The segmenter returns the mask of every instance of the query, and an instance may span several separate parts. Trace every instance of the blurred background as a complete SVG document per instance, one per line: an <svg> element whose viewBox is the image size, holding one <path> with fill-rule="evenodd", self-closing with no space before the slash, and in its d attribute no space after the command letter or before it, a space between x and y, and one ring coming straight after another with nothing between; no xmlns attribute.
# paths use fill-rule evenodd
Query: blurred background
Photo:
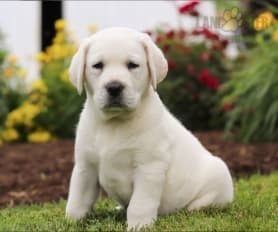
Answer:
<svg viewBox="0 0 278 232"><path fill-rule="evenodd" d="M226 161L234 176L257 172L268 173L278 169L278 75L278 4L276 0L260 1L253 0L229 1L0 1L0 158L0 205L56 200L66 196L72 163L74 131L86 95L79 96L69 81L68 70L70 62L82 39L106 27L119 26L130 27L149 34L155 42L163 51L168 61L169 71L167 78L159 86L158 91L162 99L172 113L205 144L208 149Z"/></svg>
<svg viewBox="0 0 278 232"><path fill-rule="evenodd" d="M28 69L28 77L32 79L37 78L38 68L34 60L34 55L51 43L55 33L54 28L54 23L56 19L64 18L70 26L71 30L75 32L75 39L78 41L88 36L88 27L93 24L97 26L98 29L115 26L122 26L134 28L142 31L148 28L153 28L159 23L166 23L176 27L178 23L178 16L173 2L169 1L148 1L147 5L144 1L104 1L66 1L62 2L56 1L51 2L23 1L1 1L1 13L0 17L1 29L4 32L6 39L5 41L10 51L19 57L24 67ZM201 4L200 10L215 15L216 10L213 2L208 1Z"/></svg>

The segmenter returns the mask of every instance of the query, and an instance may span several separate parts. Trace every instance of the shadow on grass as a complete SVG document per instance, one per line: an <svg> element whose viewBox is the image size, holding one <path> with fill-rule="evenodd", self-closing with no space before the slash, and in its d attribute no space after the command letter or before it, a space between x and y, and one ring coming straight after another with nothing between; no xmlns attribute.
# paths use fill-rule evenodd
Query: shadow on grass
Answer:
<svg viewBox="0 0 278 232"><path fill-rule="evenodd" d="M98 202L95 207L87 217L87 218L83 220L83 226L86 225L87 229L94 231L110 230L114 230L114 228L117 228L117 230L122 230L124 226L125 228L126 216L126 210L122 209L116 209L117 204L116 203L109 200L104 200Z"/></svg>
<svg viewBox="0 0 278 232"><path fill-rule="evenodd" d="M99 210L92 212L89 216L90 220L91 219L102 221L113 221L117 223L125 223L126 219L126 210L122 209L120 210L116 209L112 209L106 210L108 209L102 209L104 210Z"/></svg>

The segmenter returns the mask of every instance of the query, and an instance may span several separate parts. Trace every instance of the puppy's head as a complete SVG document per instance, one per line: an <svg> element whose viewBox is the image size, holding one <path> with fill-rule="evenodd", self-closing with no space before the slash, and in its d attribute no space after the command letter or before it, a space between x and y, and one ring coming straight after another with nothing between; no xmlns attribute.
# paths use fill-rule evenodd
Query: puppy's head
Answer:
<svg viewBox="0 0 278 232"><path fill-rule="evenodd" d="M167 62L161 51L152 41L150 37L146 34L125 28L110 28L97 33L82 42L77 52L73 58L69 71L70 75L70 79L81 95L84 84L88 97L92 97L97 108L104 112L132 110L136 109L147 90L152 86L155 91L158 83L164 79L168 70Z"/></svg>

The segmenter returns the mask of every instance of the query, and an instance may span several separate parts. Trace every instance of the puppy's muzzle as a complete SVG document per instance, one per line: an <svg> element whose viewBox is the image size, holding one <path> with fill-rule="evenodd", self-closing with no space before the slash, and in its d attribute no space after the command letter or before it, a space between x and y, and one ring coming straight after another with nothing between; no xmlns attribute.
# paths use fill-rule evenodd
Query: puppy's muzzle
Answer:
<svg viewBox="0 0 278 232"><path fill-rule="evenodd" d="M107 101L108 100L105 108L107 109L116 108L124 108L125 106L123 103L123 91L125 86L120 82L116 81L111 81L113 82L109 82L105 87L105 88L107 92L108 97Z"/></svg>

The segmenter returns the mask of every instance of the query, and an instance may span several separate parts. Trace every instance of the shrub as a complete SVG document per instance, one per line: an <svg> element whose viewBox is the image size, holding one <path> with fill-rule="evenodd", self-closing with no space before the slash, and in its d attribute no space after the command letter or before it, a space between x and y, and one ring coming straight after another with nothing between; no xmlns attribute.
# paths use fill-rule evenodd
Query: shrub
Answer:
<svg viewBox="0 0 278 232"><path fill-rule="evenodd" d="M236 137L244 142L263 141L261 140L277 141L278 137L278 80L277 76L278 70L278 24L271 13L267 12L260 15L254 22L254 26L258 33L253 41L254 45L250 51L245 54L246 60L241 65L239 70L233 74L233 78L228 81L225 85L225 95L223 101L224 104L233 105L234 109L228 113L228 120L226 126L227 132L236 131ZM267 25L262 24L262 22L267 22ZM262 17L268 17L265 19Z"/></svg>
<svg viewBox="0 0 278 232"><path fill-rule="evenodd" d="M15 56L9 55L7 49L6 51L4 47L2 38L0 38L0 145L4 141L12 141L18 139L19 136L18 131L13 128L4 126L5 121L8 117L8 113L18 107L27 97L26 92L26 87L24 79L26 72L19 65Z"/></svg>
<svg viewBox="0 0 278 232"><path fill-rule="evenodd" d="M41 78L32 83L27 99L17 108L10 112L5 122L5 126L18 131L19 135L16 140L34 142L43 142L48 141L56 137L73 137L75 128L82 105L83 98L77 95L77 92L69 81L68 70L72 56L75 52L77 47L66 27L66 22L63 20L59 20L54 24L57 31L52 45L47 48L45 52L40 52L37 56L37 60L40 62L41 68L40 74Z"/></svg>
<svg viewBox="0 0 278 232"><path fill-rule="evenodd" d="M227 79L227 75L224 61L227 60L224 53L224 50L228 44L228 41L220 38L217 34L206 28L201 28L193 30L175 29L164 30L160 28L149 32L154 38L157 44L164 52L168 61L169 69L167 78L158 86L158 90L162 99L171 112L176 115L183 124L190 129L198 130L205 129L221 128L224 124L224 115L220 106L219 101L218 91L222 83ZM177 9L181 15L188 14L198 18L198 13L195 8L198 4L197 0L184 5Z"/></svg>
<svg viewBox="0 0 278 232"><path fill-rule="evenodd" d="M45 102L46 110L40 113L36 119L37 123L42 127L47 129L56 136L61 137L73 137L74 135L75 128L84 97L78 96L77 92L69 81L68 70L71 60L77 48L76 42L75 44L70 33L66 27L66 22L62 20L58 20L55 25L57 32L52 45L46 49L46 52L38 54L38 59L41 64L41 82L46 86L45 96L46 100Z"/></svg>

